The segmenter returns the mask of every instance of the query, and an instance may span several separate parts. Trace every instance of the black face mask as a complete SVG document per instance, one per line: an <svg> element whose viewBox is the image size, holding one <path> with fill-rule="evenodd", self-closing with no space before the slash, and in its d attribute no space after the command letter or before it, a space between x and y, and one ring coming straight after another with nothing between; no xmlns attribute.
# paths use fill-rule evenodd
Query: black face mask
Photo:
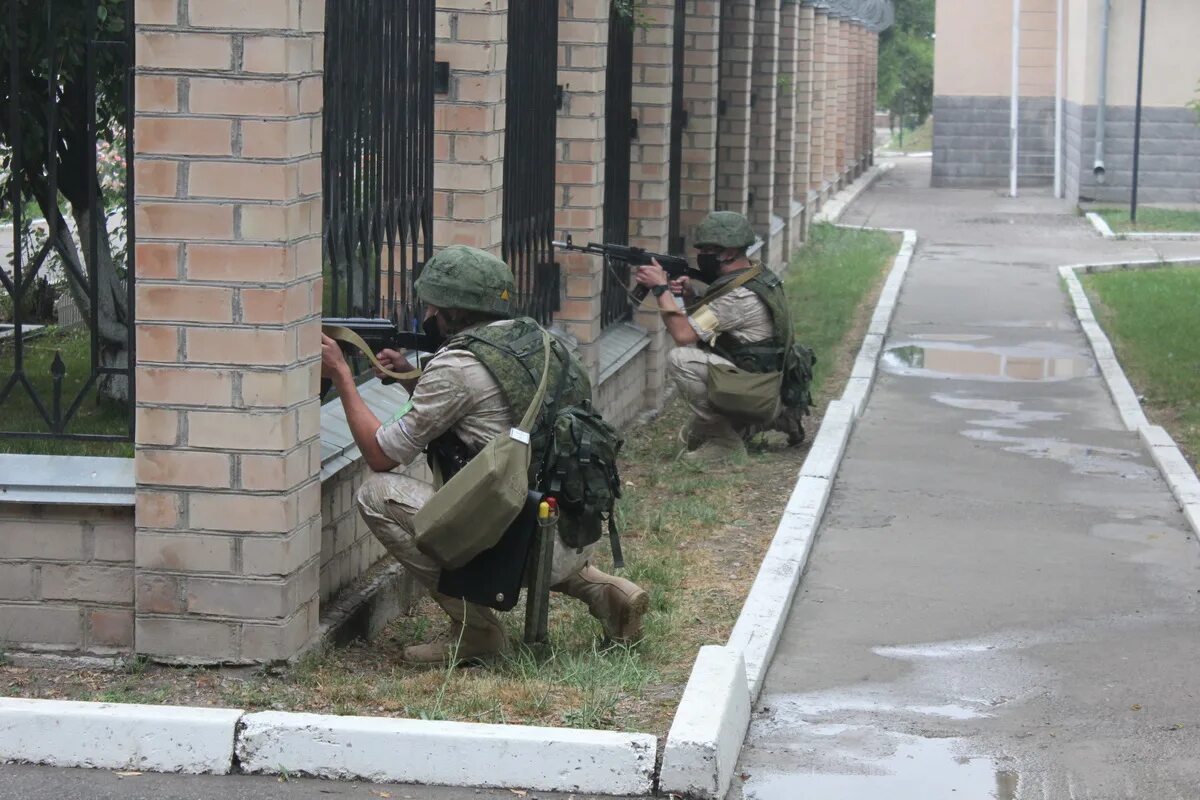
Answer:
<svg viewBox="0 0 1200 800"><path fill-rule="evenodd" d="M697 254L697 264L699 271L705 275L710 281L716 278L719 274L722 263L718 255L714 253L702 253Z"/></svg>
<svg viewBox="0 0 1200 800"><path fill-rule="evenodd" d="M441 331L437 319L437 314L428 318L423 321L422 328L423 332L432 340L431 344L436 351L445 343L446 338Z"/></svg>

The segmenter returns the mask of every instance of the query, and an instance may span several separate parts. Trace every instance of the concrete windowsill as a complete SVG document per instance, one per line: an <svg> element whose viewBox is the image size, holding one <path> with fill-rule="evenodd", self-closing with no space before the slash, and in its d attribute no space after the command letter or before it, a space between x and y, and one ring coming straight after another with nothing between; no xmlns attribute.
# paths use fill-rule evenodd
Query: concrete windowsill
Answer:
<svg viewBox="0 0 1200 800"><path fill-rule="evenodd" d="M134 460L129 458L12 454L0 454L0 503L111 506L133 506L135 501Z"/></svg>
<svg viewBox="0 0 1200 800"><path fill-rule="evenodd" d="M361 458L361 453L354 441L347 424L344 409L339 399L333 399L322 406L320 414L321 464L320 479L322 483L338 474L342 470L357 463ZM399 384L384 385L375 377L358 387L360 395L369 407L381 421L386 423L409 398L407 391Z"/></svg>
<svg viewBox="0 0 1200 800"><path fill-rule="evenodd" d="M602 333L597 341L599 375L597 385L601 385L616 373L650 344L651 339L649 334L638 326L625 322L610 327Z"/></svg>

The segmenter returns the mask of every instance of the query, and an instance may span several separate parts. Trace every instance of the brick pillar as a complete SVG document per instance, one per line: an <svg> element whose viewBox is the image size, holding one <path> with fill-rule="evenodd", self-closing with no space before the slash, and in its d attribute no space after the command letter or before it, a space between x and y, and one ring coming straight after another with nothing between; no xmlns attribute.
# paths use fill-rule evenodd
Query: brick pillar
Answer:
<svg viewBox="0 0 1200 800"><path fill-rule="evenodd" d="M297 652L317 628L320 538L318 363L321 292L321 129L324 2L295 0L248 4L163 0L137 4L155 9L137 27L136 199L137 275L136 612L136 650L157 659L196 662L258 662L285 658Z"/></svg>
<svg viewBox="0 0 1200 800"><path fill-rule="evenodd" d="M685 14L686 28L683 78L685 110L688 116L683 135L683 165L681 187L681 232L690 246L691 229L715 207L717 179L717 139L720 50L720 2L716 0L689 0Z"/></svg>
<svg viewBox="0 0 1200 800"><path fill-rule="evenodd" d="M778 77L778 47L780 16L780 5L777 1L757 5L754 22L753 70L751 102L751 148L749 216L751 223L764 241L763 251L760 256L765 264L775 265L779 263L778 243L771 230L777 226L773 221L774 203Z"/></svg>
<svg viewBox="0 0 1200 800"><path fill-rule="evenodd" d="M854 123L851 127L851 140L850 144L854 178L862 173L864 164L863 157L864 153L862 145L866 115L864 111L865 85L865 57L863 39L864 27L856 22L852 27L852 37L854 57L854 103L853 107Z"/></svg>
<svg viewBox="0 0 1200 800"><path fill-rule="evenodd" d="M747 214L750 188L751 112L755 7L754 0L727 0L722 4L720 101L725 105L719 122L717 208Z"/></svg>
<svg viewBox="0 0 1200 800"><path fill-rule="evenodd" d="M809 194L812 177L812 150L814 127L814 40L815 12L811 6L801 6L798 11L797 30L795 147L795 163L793 197L805 207L798 230L794 232L795 241L803 241L807 239L809 225L812 219L813 209Z"/></svg>
<svg viewBox="0 0 1200 800"><path fill-rule="evenodd" d="M838 133L841 110L839 106L840 65L840 39L839 30L840 20L830 14L827 25L825 61L825 74L826 80L824 126L823 167L823 178L822 183L827 197L837 191L838 166Z"/></svg>
<svg viewBox="0 0 1200 800"><path fill-rule="evenodd" d="M797 64L799 36L798 26L800 6L798 2L782 3L780 11L776 130L774 214L784 221L783 252L779 255L784 264L790 259L793 244L800 240L799 230L801 222L798 214L793 222L792 204L794 200L799 203L802 199L793 196L796 166Z"/></svg>
<svg viewBox="0 0 1200 800"><path fill-rule="evenodd" d="M449 94L435 96L434 137L434 236L436 247L458 244L474 246L501 255L504 130L506 118L507 32L507 3L458 2L452 10L438 8L436 59L450 63Z"/></svg>
<svg viewBox="0 0 1200 800"><path fill-rule="evenodd" d="M640 18L634 33L633 70L633 117L638 120L638 137L632 144L631 162L630 243L657 252L668 252L670 148L674 49L675 0L642 0L638 7ZM665 327L654 303L645 301L635 313L635 322L651 334L647 367L645 405L656 408L661 405L665 388L665 360L667 349Z"/></svg>
<svg viewBox="0 0 1200 800"><path fill-rule="evenodd" d="M868 96L868 102L870 117L868 144L868 166L875 165L875 138L874 125L875 113L878 103L878 59L879 37L878 33L870 32L868 43L869 60L868 73L870 82Z"/></svg>
<svg viewBox="0 0 1200 800"><path fill-rule="evenodd" d="M835 79L834 106L835 110L834 151L834 171L832 177L836 189L840 189L844 184L846 168L846 139L847 121L849 113L848 102L848 50L846 32L849 23L844 19L839 18L835 20L836 30L835 63L834 61Z"/></svg>
<svg viewBox="0 0 1200 800"><path fill-rule="evenodd" d="M814 9L814 18L812 53L813 88L812 93L810 162L809 205L814 213L822 206L824 197L825 151L828 78L828 28L829 16L824 10Z"/></svg>
<svg viewBox="0 0 1200 800"><path fill-rule="evenodd" d="M558 83L564 87L564 105L558 116L557 134L559 154L556 171L556 232L568 232L583 243L601 240L603 232L605 105L606 69L609 14L609 0L560 0ZM562 307L555 320L579 340L582 358L589 367L594 383L598 379L596 343L601 331L601 306L604 266L599 257L559 252L566 292Z"/></svg>

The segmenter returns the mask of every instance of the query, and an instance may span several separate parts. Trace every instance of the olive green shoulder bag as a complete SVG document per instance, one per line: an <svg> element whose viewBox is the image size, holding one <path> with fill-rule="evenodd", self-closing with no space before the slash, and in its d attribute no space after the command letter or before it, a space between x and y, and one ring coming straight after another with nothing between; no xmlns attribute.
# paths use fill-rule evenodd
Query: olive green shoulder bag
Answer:
<svg viewBox="0 0 1200 800"><path fill-rule="evenodd" d="M531 456L530 436L546 394L552 354L549 334L543 330L544 368L537 391L518 427L492 440L433 495L414 517L414 533L418 549L446 568L458 568L497 543L525 505L528 493Z"/></svg>

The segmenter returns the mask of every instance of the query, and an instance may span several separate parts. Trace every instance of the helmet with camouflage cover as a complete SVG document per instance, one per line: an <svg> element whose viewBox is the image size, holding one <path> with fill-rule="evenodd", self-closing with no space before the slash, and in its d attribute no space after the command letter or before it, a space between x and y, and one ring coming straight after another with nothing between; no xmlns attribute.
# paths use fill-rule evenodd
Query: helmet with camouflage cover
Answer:
<svg viewBox="0 0 1200 800"><path fill-rule="evenodd" d="M480 249L459 245L446 247L428 261L414 285L417 294L421 301L441 308L471 310L493 315L510 316L512 312L512 299L515 293L514 277L509 267L500 259Z"/></svg>
<svg viewBox="0 0 1200 800"><path fill-rule="evenodd" d="M718 246L724 248L747 248L754 244L757 237L748 220L741 214L731 211L716 211L711 213L696 226L693 236L693 242L695 247Z"/></svg>

